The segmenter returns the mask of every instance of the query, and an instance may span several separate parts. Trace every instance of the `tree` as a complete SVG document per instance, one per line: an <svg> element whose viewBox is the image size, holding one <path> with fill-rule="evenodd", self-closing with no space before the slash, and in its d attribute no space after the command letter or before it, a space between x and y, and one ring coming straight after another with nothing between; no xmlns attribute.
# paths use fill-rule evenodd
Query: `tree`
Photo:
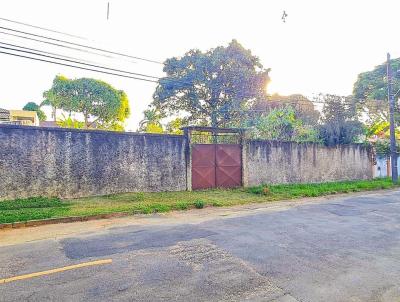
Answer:
<svg viewBox="0 0 400 302"><path fill-rule="evenodd" d="M185 123L184 119L178 117L172 120L168 123L166 127L167 133L174 134L183 134L183 130L180 129L185 125Z"/></svg>
<svg viewBox="0 0 400 302"><path fill-rule="evenodd" d="M313 102L306 97L300 94L294 94L286 96L275 93L267 97L267 99L258 102L251 108L258 111L263 110L269 112L274 109L282 109L288 106L292 107L294 110L297 118L303 121L303 123L309 125L316 126L320 117L320 114L318 110L315 110Z"/></svg>
<svg viewBox="0 0 400 302"><path fill-rule="evenodd" d="M41 109L39 105L34 102L28 102L23 108L23 110L30 111L36 111L37 114L40 121L45 121L47 119L46 115Z"/></svg>
<svg viewBox="0 0 400 302"><path fill-rule="evenodd" d="M389 105L387 95L387 67L385 63L375 67L373 70L365 72L359 74L357 80L354 84L353 89L353 95L359 106L358 109L368 117L367 123L371 124L388 120ZM392 85L392 89L397 99L400 95L400 74L396 71L400 70L400 57L391 61L393 72L395 70Z"/></svg>
<svg viewBox="0 0 400 302"><path fill-rule="evenodd" d="M371 71L364 72L359 74L357 80L354 85L353 89L353 93L354 97L358 100L387 100L387 69L386 62L382 64L377 66ZM399 91L400 87L399 75L395 71L394 75L395 75L393 83L393 92ZM396 71L400 70L400 58L391 60L392 70Z"/></svg>
<svg viewBox="0 0 400 302"><path fill-rule="evenodd" d="M43 93L43 97L46 99L41 103L41 107L42 106L48 105L52 107L52 116L54 121L57 122L57 109L63 109L68 108L70 113L72 109L72 98L70 97L68 92L71 90L70 86L72 85L71 80L61 75L57 75L54 79L51 89L48 90Z"/></svg>
<svg viewBox="0 0 400 302"><path fill-rule="evenodd" d="M191 50L180 58L172 58L165 61L164 71L167 77L161 78L154 94L154 106L163 112L173 115L184 115L189 123L200 124L207 124L213 126L226 126L233 120L239 117L242 110L247 108L251 103L266 97L266 87L269 81L269 69L264 69L258 58L253 55L234 39L227 47L218 47L205 52L198 50Z"/></svg>
<svg viewBox="0 0 400 302"><path fill-rule="evenodd" d="M81 113L84 118L85 128L96 127L96 128L114 130L123 130L123 123L130 113L129 101L125 92L121 90L117 90L107 83L99 80L89 78L69 79L58 75L53 82L53 87L44 94L48 101L55 109L59 108L71 113L72 112ZM56 115L54 110L54 117Z"/></svg>
<svg viewBox="0 0 400 302"><path fill-rule="evenodd" d="M274 140L286 141L309 142L318 142L318 133L316 129L309 125L305 125L302 120L297 118L294 108L290 106L285 106L287 107L273 109L268 113L260 117L256 122L251 134L254 138L258 138Z"/></svg>
<svg viewBox="0 0 400 302"><path fill-rule="evenodd" d="M162 127L161 123L161 119L165 117L158 109L153 106L149 106L149 108L145 110L144 109L143 115L144 113L144 117L139 123L139 131L146 132L147 127L149 124L156 125L160 127Z"/></svg>
<svg viewBox="0 0 400 302"><path fill-rule="evenodd" d="M321 140L328 146L332 146L340 144L349 144L357 141L364 132L364 126L357 118L357 113L356 106L352 98L328 94L321 94L316 98L320 101L324 103L322 114L322 124L319 131Z"/></svg>

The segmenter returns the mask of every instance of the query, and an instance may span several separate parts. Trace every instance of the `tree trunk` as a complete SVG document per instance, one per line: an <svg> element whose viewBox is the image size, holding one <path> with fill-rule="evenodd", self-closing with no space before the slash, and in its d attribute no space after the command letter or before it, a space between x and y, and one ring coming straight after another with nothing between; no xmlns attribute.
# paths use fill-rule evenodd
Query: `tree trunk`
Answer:
<svg viewBox="0 0 400 302"><path fill-rule="evenodd" d="M217 115L215 111L213 110L211 113L211 127L216 127L218 126Z"/></svg>
<svg viewBox="0 0 400 302"><path fill-rule="evenodd" d="M213 110L211 114L211 126L214 127L214 128L218 126L217 118L216 114L217 113ZM216 144L218 140L217 141L217 136L215 131L212 131L212 140L213 144Z"/></svg>
<svg viewBox="0 0 400 302"><path fill-rule="evenodd" d="M54 122L57 122L57 116L56 118L57 113L57 109L54 105L53 107L53 111L52 109L53 112L52 113Z"/></svg>
<svg viewBox="0 0 400 302"><path fill-rule="evenodd" d="M88 114L84 113L84 120L86 130L88 127L88 122L89 124L88 119Z"/></svg>

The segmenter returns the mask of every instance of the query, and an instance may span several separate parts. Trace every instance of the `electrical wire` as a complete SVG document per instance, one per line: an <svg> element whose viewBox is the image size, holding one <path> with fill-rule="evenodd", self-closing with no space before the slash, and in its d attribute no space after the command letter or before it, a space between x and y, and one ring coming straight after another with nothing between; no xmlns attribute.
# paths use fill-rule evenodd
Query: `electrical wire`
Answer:
<svg viewBox="0 0 400 302"><path fill-rule="evenodd" d="M52 56L44 54L41 54L40 51L33 49L24 47L22 48L28 49L33 51L28 51L20 49L8 47L0 46L1 49L11 50L14 51L26 53L44 57L52 59L60 60L69 62L83 65L98 68L125 73L150 78L159 79L159 77L152 76L144 74L127 71L102 66L94 64L85 63L85 62L67 59L64 59L56 56ZM22 47L6 43L0 42L0 44L5 44L10 45L16 47Z"/></svg>
<svg viewBox="0 0 400 302"><path fill-rule="evenodd" d="M0 51L1 54L5 54L17 57L29 59L44 62L70 67L90 71L106 74L118 76L128 78L145 81L148 82L158 83L158 81L130 76L126 75L120 74L104 71L78 66L57 62L26 56L21 55L13 53L3 52L5 51Z"/></svg>
<svg viewBox="0 0 400 302"><path fill-rule="evenodd" d="M53 55L57 55L63 58L72 59L76 59L76 58L69 56L64 55L46 51L42 50L36 50L39 52L46 54ZM35 50L35 49L18 45L8 43L0 41L0 44L17 47L22 49L31 50ZM79 59L82 60L84 62L89 63L96 64L96 62L84 59ZM9 42L14 42L13 40L5 39L3 40Z"/></svg>
<svg viewBox="0 0 400 302"><path fill-rule="evenodd" d="M8 22L26 26L29 27L46 31L54 33L60 34L71 37L80 39L87 40L87 38L76 35L71 34L55 30L50 29L43 27L38 26L27 23L22 22L9 19L0 17L0 21L1 20Z"/></svg>
<svg viewBox="0 0 400 302"><path fill-rule="evenodd" d="M106 50L101 48L94 47L82 44L63 40L45 36L32 33L18 30L6 27L0 26L0 29L6 30L19 33L20 34L22 34L37 37L35 38L40 38L63 43L81 47L102 52L120 56L125 57L132 58L138 60L146 61L146 62L159 64L163 65L163 63L158 61L153 60L135 56L130 55L118 52Z"/></svg>
<svg viewBox="0 0 400 302"><path fill-rule="evenodd" d="M15 34L10 33L6 32L0 31L0 34L7 35L24 39L28 40L42 43L55 46L62 47L62 48L74 50L86 53L91 54L102 56L104 57L113 59L115 57L109 56L111 55L102 54L87 50L80 48L73 47L60 44L47 41L40 40ZM128 61L130 62L137 63L134 61Z"/></svg>

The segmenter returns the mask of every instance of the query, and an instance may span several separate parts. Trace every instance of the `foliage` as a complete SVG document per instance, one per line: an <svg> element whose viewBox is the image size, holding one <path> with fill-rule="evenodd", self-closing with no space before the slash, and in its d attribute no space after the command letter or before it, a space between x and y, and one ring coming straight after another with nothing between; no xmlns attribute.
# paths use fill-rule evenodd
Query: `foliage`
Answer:
<svg viewBox="0 0 400 302"><path fill-rule="evenodd" d="M288 107L273 109L267 114L262 116L257 120L254 128L251 133L252 137L265 139L286 141L309 142L318 142L318 134L315 128L309 125L304 125L303 121L296 117L296 111L290 106L286 106Z"/></svg>
<svg viewBox="0 0 400 302"><path fill-rule="evenodd" d="M89 128L99 124L99 128L112 130L123 128L123 122L130 114L129 101L124 91L117 90L107 83L99 80L87 78L71 79L61 76L56 76L53 82L52 88L44 93L46 99L45 103L50 105L54 108L53 113L56 117L55 109L59 108L69 112L73 112L82 113L84 117L84 122L85 128Z"/></svg>
<svg viewBox="0 0 400 302"><path fill-rule="evenodd" d="M344 124L328 122L320 126L319 132L320 138L324 143L325 145L329 146L333 146L341 144L347 144L359 142L360 137L364 132L364 128L362 124L358 121L346 121Z"/></svg>
<svg viewBox="0 0 400 302"><path fill-rule="evenodd" d="M146 129L147 129L149 124L150 124L158 126L162 128L161 121L161 119L165 117L158 109L153 106L148 106L150 107L143 112L144 116L144 119L139 122L139 131L143 132L147 132Z"/></svg>
<svg viewBox="0 0 400 302"><path fill-rule="evenodd" d="M319 111L314 109L314 104L306 97L300 94L293 94L288 96L282 95L276 93L269 96L266 100L262 100L256 103L251 109L260 110L265 110L267 113L274 109L280 109L284 108L288 106L292 107L296 113L296 117L304 122L305 124L314 126L317 125L320 115Z"/></svg>
<svg viewBox="0 0 400 302"><path fill-rule="evenodd" d="M177 134L179 135L183 134L183 130L181 130L185 123L183 119L178 117L172 120L168 123L166 127L167 133L173 134Z"/></svg>
<svg viewBox="0 0 400 302"><path fill-rule="evenodd" d="M389 135L389 127L390 125L388 121L380 121L382 122L378 122L374 123L367 128L367 132L366 133L367 137L377 136L380 137L388 137Z"/></svg>
<svg viewBox="0 0 400 302"><path fill-rule="evenodd" d="M363 72L359 74L357 80L354 85L353 89L353 93L354 97L358 100L387 100L387 67L386 63L384 63L375 67L372 71ZM400 87L400 81L398 80L399 76L396 71L400 70L400 58L391 60L392 70L396 72L393 73L393 93L399 91Z"/></svg>
<svg viewBox="0 0 400 302"><path fill-rule="evenodd" d="M355 192L390 188L394 186L389 178L378 178L371 180L343 181L336 182L316 183L285 184L279 185L271 185L269 186L263 185L247 188L248 192L256 195L279 196L283 199L289 199L305 197L313 197L333 194ZM268 187L268 191L264 189Z"/></svg>
<svg viewBox="0 0 400 302"><path fill-rule="evenodd" d="M66 128L70 128L81 129L85 128L85 123L81 121L74 119L70 116L66 116L63 114L62 113L62 118L57 121L57 124L61 127Z"/></svg>
<svg viewBox="0 0 400 302"><path fill-rule="evenodd" d="M373 144L376 154L389 156L391 154L390 147L390 141L387 139L380 139L374 142L373 143ZM397 153L400 153L400 141L397 141L396 145Z"/></svg>
<svg viewBox="0 0 400 302"><path fill-rule="evenodd" d="M13 201L0 201L0 223L9 223L13 222L40 219L46 219L54 217L61 217L67 215L68 209L68 204L59 200L58 198L32 197L32 198L12 200Z"/></svg>
<svg viewBox="0 0 400 302"><path fill-rule="evenodd" d="M204 202L203 200L197 200L194 202L195 208L200 209L204 208L205 203Z"/></svg>
<svg viewBox="0 0 400 302"><path fill-rule="evenodd" d="M71 105L72 107L71 100L67 97L67 93L69 90L70 80L64 76L58 75L54 78L51 89L48 90L43 93L43 97L46 99L41 103L41 106L47 105L51 106L53 110L52 115L54 121L57 121L57 109L63 109L67 111L72 111Z"/></svg>
<svg viewBox="0 0 400 302"><path fill-rule="evenodd" d="M164 131L162 126L158 124L156 124L150 123L146 125L145 132L148 133L163 133Z"/></svg>
<svg viewBox="0 0 400 302"><path fill-rule="evenodd" d="M360 191L392 188L396 186L387 178L381 179L313 184L303 184L269 185L266 193L263 186L225 190L220 189L199 191L129 193L99 196L62 201L54 198L33 198L22 200L0 202L0 223L7 223L37 219L42 219L62 217L82 216L115 213L124 213L128 214L162 212L186 209L195 205L196 200L202 206L228 206L252 203L267 202L313 196Z"/></svg>
<svg viewBox="0 0 400 302"><path fill-rule="evenodd" d="M40 121L43 121L47 119L46 115L41 109L39 105L34 102L28 102L23 108L23 110L28 111L35 111L37 114Z"/></svg>
<svg viewBox="0 0 400 302"><path fill-rule="evenodd" d="M377 122L367 127L367 131L366 134L368 138L377 139L377 138L382 139L389 139L390 137L390 123L387 121L383 121L381 122ZM395 130L395 136L398 141L400 138L400 127L396 127Z"/></svg>
<svg viewBox="0 0 400 302"><path fill-rule="evenodd" d="M27 208L38 208L57 207L61 207L65 205L57 198L36 197L32 197L30 198L22 199L18 199L10 201L1 201L0 204L0 210L13 210Z"/></svg>
<svg viewBox="0 0 400 302"><path fill-rule="evenodd" d="M351 98L328 94L321 94L316 98L324 103L322 114L322 124L319 130L320 139L328 146L332 146L340 144L347 144L357 142L362 134L364 134L364 126L357 118L357 113L355 104Z"/></svg>
<svg viewBox="0 0 400 302"><path fill-rule="evenodd" d="M158 109L171 115L186 115L188 123L216 126L226 126L233 120L239 118L243 109L249 104L266 97L266 87L269 81L269 69L264 69L258 58L253 55L234 39L227 47L218 47L205 52L198 50L191 50L180 58L172 58L165 61L164 72L168 75L160 80L155 92L153 104Z"/></svg>
<svg viewBox="0 0 400 302"><path fill-rule="evenodd" d="M379 122L388 121L389 113L389 107L387 93L387 65L385 63L375 67L373 70L365 72L359 74L357 80L354 84L353 89L353 95L359 106L359 110L368 118L367 122L371 124ZM400 70L400 58L392 59L391 63L393 72L392 85L392 90L395 98L399 98L400 86L400 73L396 72ZM399 120L398 114L394 117Z"/></svg>
<svg viewBox="0 0 400 302"><path fill-rule="evenodd" d="M176 208L180 210L187 210L189 208L190 204L188 202L184 201L180 201L176 203Z"/></svg>

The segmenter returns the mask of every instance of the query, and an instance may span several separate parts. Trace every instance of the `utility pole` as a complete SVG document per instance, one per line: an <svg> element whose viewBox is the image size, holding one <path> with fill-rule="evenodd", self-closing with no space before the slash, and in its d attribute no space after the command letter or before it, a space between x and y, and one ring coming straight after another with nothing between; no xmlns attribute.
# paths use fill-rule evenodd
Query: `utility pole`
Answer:
<svg viewBox="0 0 400 302"><path fill-rule="evenodd" d="M398 179L397 160L397 153L395 133L394 109L395 106L394 101L391 90L392 80L392 73L391 66L390 55L391 54L387 53L387 82L388 80L387 89L388 99L389 103L390 115L389 120L390 118L390 141L391 161L392 181L393 183L397 183Z"/></svg>

